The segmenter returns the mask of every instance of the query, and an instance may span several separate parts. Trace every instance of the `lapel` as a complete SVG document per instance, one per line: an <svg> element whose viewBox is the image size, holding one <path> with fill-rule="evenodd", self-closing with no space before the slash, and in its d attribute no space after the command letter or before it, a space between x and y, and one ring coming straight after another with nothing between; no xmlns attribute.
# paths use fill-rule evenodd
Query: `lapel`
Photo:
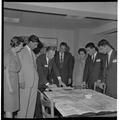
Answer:
<svg viewBox="0 0 119 120"><path fill-rule="evenodd" d="M25 57L29 59L27 59L31 65L32 61L32 58L27 47L25 45L24 49L25 53L24 55L28 57Z"/></svg>
<svg viewBox="0 0 119 120"><path fill-rule="evenodd" d="M96 61L98 57L98 51L94 59L93 63L96 63Z"/></svg>
<svg viewBox="0 0 119 120"><path fill-rule="evenodd" d="M42 60L44 67L48 67L46 56L46 54L43 55L43 60Z"/></svg>
<svg viewBox="0 0 119 120"><path fill-rule="evenodd" d="M116 52L117 51L113 50L110 57L110 61L108 65L108 68L111 66L114 59L118 59L116 57Z"/></svg>

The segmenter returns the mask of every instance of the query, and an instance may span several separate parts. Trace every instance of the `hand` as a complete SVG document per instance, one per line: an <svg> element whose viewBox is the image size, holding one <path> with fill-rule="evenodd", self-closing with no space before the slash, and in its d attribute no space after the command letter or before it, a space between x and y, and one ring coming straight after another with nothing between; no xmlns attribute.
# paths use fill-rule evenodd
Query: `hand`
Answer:
<svg viewBox="0 0 119 120"><path fill-rule="evenodd" d="M71 82L71 78L68 79L68 84L71 84L72 80Z"/></svg>
<svg viewBox="0 0 119 120"><path fill-rule="evenodd" d="M61 81L60 86L65 87L67 86Z"/></svg>
<svg viewBox="0 0 119 120"><path fill-rule="evenodd" d="M9 88L9 92L12 93L13 93L13 89L11 88Z"/></svg>
<svg viewBox="0 0 119 120"><path fill-rule="evenodd" d="M99 86L99 88L103 89L105 83L100 83Z"/></svg>
<svg viewBox="0 0 119 120"><path fill-rule="evenodd" d="M18 83L20 84L20 88L22 89L25 89L25 82Z"/></svg>

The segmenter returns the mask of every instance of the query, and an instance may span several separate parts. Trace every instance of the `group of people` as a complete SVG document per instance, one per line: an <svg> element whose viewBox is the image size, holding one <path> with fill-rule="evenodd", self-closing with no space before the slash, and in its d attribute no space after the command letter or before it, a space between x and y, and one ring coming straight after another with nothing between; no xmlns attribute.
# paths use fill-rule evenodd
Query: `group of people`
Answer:
<svg viewBox="0 0 119 120"><path fill-rule="evenodd" d="M46 51L45 53L38 56L37 55L38 53L33 49L36 49L38 45L42 46L40 41L38 37L35 35L31 35L28 39L27 44L24 44L24 39L23 41L22 37L16 36L11 39L10 43L11 49L7 51L7 52L4 57L4 107L5 117L13 118L15 112L16 113L17 113L15 117L20 118L31 118L41 116L41 113L39 116L39 108L41 112L41 108L38 106L40 103L39 96L38 96L37 92L38 88L41 92L43 92L49 88L52 84L56 84L59 87L64 86L71 85L72 81L72 77L74 64L74 58L69 51L68 46L66 43L62 42L60 45L60 50L58 51L56 50L56 46L47 46ZM60 58L57 57L60 55ZM36 55L34 54L37 53Z"/></svg>
<svg viewBox="0 0 119 120"><path fill-rule="evenodd" d="M45 53L39 54L35 51L38 46L43 47L39 39L36 35L29 36L27 44L24 45L24 41L22 37L16 36L11 39L10 43L11 49L7 51L7 52L4 56L4 107L5 117L11 118L14 117L14 113L17 113L15 117L20 118L35 118L42 117L42 112L41 107L40 96L37 91L38 89L42 92L49 89L54 83L58 87L74 86L78 86L83 83L90 89L93 89L94 83L95 81L99 81L101 83L106 83L106 94L112 97L116 98L117 94L117 74L116 70L117 68L117 54L114 48L110 44L107 40L104 39L98 42L98 48L91 42L86 45L85 48L80 48L78 51L80 58L78 63L79 67L79 75L76 80L73 80L73 71L75 63L74 56L69 52L69 47L66 42L61 42L59 48L59 52L55 46L47 46ZM108 55L109 53L109 57L107 57Z"/></svg>
<svg viewBox="0 0 119 120"><path fill-rule="evenodd" d="M94 43L90 42L86 44L85 48L80 48L78 51L80 57L77 67L78 65L78 72L77 70L78 75L74 81L73 86L77 87L82 85L90 89L94 89L94 85L97 81L98 87L101 88L97 90L100 92L103 92L104 83L106 86L106 92L105 94L110 96L114 98L117 98L117 53L115 49L112 46L106 39L103 39L99 41L97 47L96 46Z"/></svg>

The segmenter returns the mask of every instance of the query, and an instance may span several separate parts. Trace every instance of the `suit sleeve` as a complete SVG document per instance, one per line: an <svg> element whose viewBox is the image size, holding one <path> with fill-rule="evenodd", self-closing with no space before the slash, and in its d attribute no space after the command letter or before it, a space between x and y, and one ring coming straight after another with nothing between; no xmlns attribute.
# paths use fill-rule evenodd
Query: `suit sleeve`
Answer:
<svg viewBox="0 0 119 120"><path fill-rule="evenodd" d="M84 71L83 78L83 82L84 80L87 84L88 81L89 73L89 58L87 58L86 61Z"/></svg>
<svg viewBox="0 0 119 120"><path fill-rule="evenodd" d="M55 73L55 74L57 77L61 75L60 74L55 62L55 59L53 59L53 70Z"/></svg>
<svg viewBox="0 0 119 120"><path fill-rule="evenodd" d="M44 74L43 67L42 63L41 58L37 58L39 59L36 59L37 69L39 77L39 81L38 86L39 89L44 88L45 90L46 86L46 83L48 83L47 78L48 77Z"/></svg>
<svg viewBox="0 0 119 120"><path fill-rule="evenodd" d="M103 55L101 57L101 65L100 72L98 78L99 79L103 82L105 82L105 79L106 75L105 77L106 73L106 57L107 56Z"/></svg>

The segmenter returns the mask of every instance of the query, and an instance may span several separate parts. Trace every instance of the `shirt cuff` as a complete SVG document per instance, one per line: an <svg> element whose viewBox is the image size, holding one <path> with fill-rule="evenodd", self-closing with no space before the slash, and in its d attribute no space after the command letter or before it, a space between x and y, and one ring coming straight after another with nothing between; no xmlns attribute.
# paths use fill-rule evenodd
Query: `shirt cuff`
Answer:
<svg viewBox="0 0 119 120"><path fill-rule="evenodd" d="M57 80L61 80L61 76L56 77L59 79Z"/></svg>
<svg viewBox="0 0 119 120"><path fill-rule="evenodd" d="M47 86L50 84L48 83L44 84Z"/></svg>

